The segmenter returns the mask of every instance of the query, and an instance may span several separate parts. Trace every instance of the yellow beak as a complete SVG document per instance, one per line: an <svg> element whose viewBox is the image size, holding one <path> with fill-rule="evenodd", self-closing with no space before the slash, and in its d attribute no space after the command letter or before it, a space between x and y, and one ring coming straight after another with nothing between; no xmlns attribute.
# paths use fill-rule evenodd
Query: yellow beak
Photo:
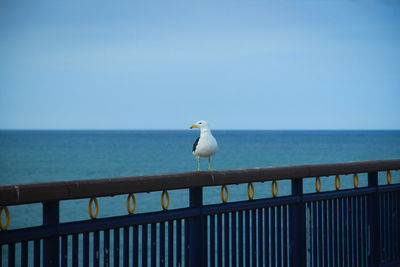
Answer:
<svg viewBox="0 0 400 267"><path fill-rule="evenodd" d="M198 127L196 124L194 124L190 126L190 130L191 129Z"/></svg>

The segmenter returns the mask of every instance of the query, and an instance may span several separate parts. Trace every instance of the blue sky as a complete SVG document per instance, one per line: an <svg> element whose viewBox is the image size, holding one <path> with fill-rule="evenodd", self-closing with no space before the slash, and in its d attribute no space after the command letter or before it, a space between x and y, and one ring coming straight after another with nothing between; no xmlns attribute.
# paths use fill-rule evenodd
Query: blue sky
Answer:
<svg viewBox="0 0 400 267"><path fill-rule="evenodd" d="M254 1L162 1L21 1L1 0L0 6L0 129L185 129L194 122L204 118L216 129L400 129L400 5L394 1Z"/></svg>

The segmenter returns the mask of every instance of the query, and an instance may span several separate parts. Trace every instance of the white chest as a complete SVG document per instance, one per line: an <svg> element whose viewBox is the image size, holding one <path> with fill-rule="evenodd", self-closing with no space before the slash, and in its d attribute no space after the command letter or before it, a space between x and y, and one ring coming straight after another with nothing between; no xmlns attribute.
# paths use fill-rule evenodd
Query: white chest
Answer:
<svg viewBox="0 0 400 267"><path fill-rule="evenodd" d="M214 137L210 134L202 134L199 140L195 150L193 153L195 156L202 157L209 157L213 155L217 152L218 148L217 142L216 141Z"/></svg>

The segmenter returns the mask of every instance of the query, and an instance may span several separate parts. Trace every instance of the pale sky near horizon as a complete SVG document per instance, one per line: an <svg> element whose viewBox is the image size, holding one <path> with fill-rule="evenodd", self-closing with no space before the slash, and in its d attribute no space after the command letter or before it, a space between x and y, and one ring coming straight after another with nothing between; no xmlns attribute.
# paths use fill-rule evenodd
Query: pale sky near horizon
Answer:
<svg viewBox="0 0 400 267"><path fill-rule="evenodd" d="M190 124L202 119L207 120L215 129L400 129L400 1L323 1L319 0L293 1L232 0L227 1L20 1L0 0L0 129L187 129Z"/></svg>

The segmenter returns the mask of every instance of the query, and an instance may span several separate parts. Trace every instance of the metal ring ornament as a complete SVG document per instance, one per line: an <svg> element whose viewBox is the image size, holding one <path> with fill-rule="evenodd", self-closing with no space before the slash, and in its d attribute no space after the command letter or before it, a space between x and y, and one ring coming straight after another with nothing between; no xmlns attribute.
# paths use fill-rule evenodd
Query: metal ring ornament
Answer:
<svg viewBox="0 0 400 267"><path fill-rule="evenodd" d="M250 183L252 182L248 183L247 190L247 194L249 199L252 200L254 197L254 193L255 195L254 191L254 187L252 183Z"/></svg>
<svg viewBox="0 0 400 267"><path fill-rule="evenodd" d="M340 176L338 175L336 175L335 180L335 186L336 190L339 190L340 188Z"/></svg>
<svg viewBox="0 0 400 267"><path fill-rule="evenodd" d="M91 218L94 219L97 217L98 213L98 202L96 198L94 197L90 199L88 207L88 211ZM92 210L92 204L94 200L95 206L95 212L93 215Z"/></svg>
<svg viewBox="0 0 400 267"><path fill-rule="evenodd" d="M8 210L7 206L2 206L0 209L0 228L2 231L7 229L9 224L10 218L9 210ZM2 224L1 219L2 213L4 209L6 216L6 221L4 225Z"/></svg>
<svg viewBox="0 0 400 267"><path fill-rule="evenodd" d="M359 184L359 180L358 175L357 173L353 175L353 184L355 188L357 188Z"/></svg>
<svg viewBox="0 0 400 267"><path fill-rule="evenodd" d="M392 179L392 175L390 171L391 170L387 171L386 178L388 184L391 184Z"/></svg>
<svg viewBox="0 0 400 267"><path fill-rule="evenodd" d="M271 190L273 197L276 197L278 193L278 185L276 180L273 180L272 184L271 185Z"/></svg>
<svg viewBox="0 0 400 267"><path fill-rule="evenodd" d="M127 198L126 203L126 207L129 214L133 214L136 208L136 200L134 194L130 193ZM132 209L130 206L130 201L132 198Z"/></svg>
<svg viewBox="0 0 400 267"><path fill-rule="evenodd" d="M315 188L317 192L320 192L321 188L321 180L319 176L318 176L315 181Z"/></svg>
<svg viewBox="0 0 400 267"><path fill-rule="evenodd" d="M221 188L221 199L223 203L224 201L224 203L228 201L228 190L226 185L223 185Z"/></svg>
<svg viewBox="0 0 400 267"><path fill-rule="evenodd" d="M163 210L167 210L169 206L170 200L168 192L165 190L163 190L161 197L161 205L163 209ZM164 203L164 198L166 198L166 203Z"/></svg>

